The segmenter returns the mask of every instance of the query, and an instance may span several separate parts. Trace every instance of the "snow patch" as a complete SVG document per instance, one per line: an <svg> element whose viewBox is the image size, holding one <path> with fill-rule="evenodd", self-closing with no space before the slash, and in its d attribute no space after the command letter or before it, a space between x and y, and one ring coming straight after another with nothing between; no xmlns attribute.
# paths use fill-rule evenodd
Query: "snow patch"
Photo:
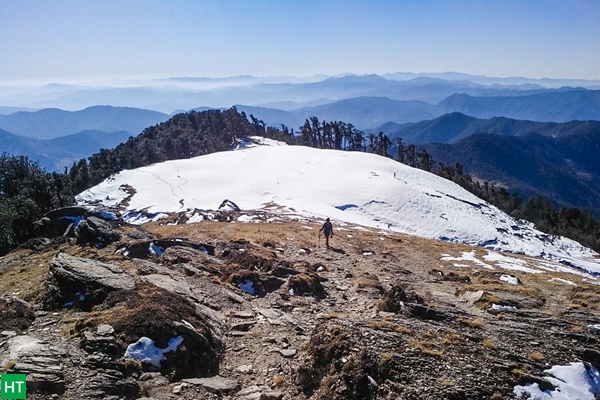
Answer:
<svg viewBox="0 0 600 400"><path fill-rule="evenodd" d="M134 225L141 225L149 222L153 222L157 221L161 219L168 218L168 214L161 212L154 213L150 214L139 212L131 211L133 212L128 212L122 215L122 218L124 222Z"/></svg>
<svg viewBox="0 0 600 400"><path fill-rule="evenodd" d="M106 220L114 220L118 219L118 217L116 213L107 211L100 211L95 213L98 217L103 219Z"/></svg>
<svg viewBox="0 0 600 400"><path fill-rule="evenodd" d="M574 362L567 366L555 366L543 372L551 376L543 378L548 382L555 387L553 390L541 390L538 383L528 384L524 386L515 386L513 391L516 396L520 398L526 397L531 400L549 400L553 399L560 400L595 400L595 395L600 395L600 372L592 365L579 362Z"/></svg>
<svg viewBox="0 0 600 400"><path fill-rule="evenodd" d="M237 218L238 223L239 222L248 223L255 222L255 223L260 221L259 217L255 215L252 216L245 214L242 215Z"/></svg>
<svg viewBox="0 0 600 400"><path fill-rule="evenodd" d="M569 280L564 279L560 278L552 278L547 281L549 282L557 282L573 286L577 286L577 284Z"/></svg>
<svg viewBox="0 0 600 400"><path fill-rule="evenodd" d="M169 340L166 348L162 349L155 346L154 341L147 337L142 337L135 343L129 345L126 350L124 357L136 359L154 366L160 368L162 361L167 358L163 355L169 352L176 351L177 347L183 342L183 336L177 336Z"/></svg>
<svg viewBox="0 0 600 400"><path fill-rule="evenodd" d="M519 283L519 279L516 277L509 275L501 275L499 279L501 281L514 285L518 285Z"/></svg>
<svg viewBox="0 0 600 400"><path fill-rule="evenodd" d="M500 311L504 311L513 312L517 311L517 308L513 306L501 305L496 304L492 304L491 309L493 310Z"/></svg>
<svg viewBox="0 0 600 400"><path fill-rule="evenodd" d="M497 267L508 270L520 271L530 273L541 273L541 271L527 267L528 264L525 260L519 259L494 252L488 252L488 254L483 257L486 261L494 263Z"/></svg>
<svg viewBox="0 0 600 400"><path fill-rule="evenodd" d="M449 255L443 255L440 261L469 261L477 265L487 269L494 269L492 266L480 260L476 256L475 251L468 252L462 252L460 257L453 257Z"/></svg>

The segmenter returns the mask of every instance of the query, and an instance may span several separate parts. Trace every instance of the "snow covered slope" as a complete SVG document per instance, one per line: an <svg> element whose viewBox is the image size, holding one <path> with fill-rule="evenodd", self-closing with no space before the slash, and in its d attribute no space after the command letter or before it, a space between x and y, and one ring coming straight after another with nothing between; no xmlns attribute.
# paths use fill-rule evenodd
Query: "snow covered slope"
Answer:
<svg viewBox="0 0 600 400"><path fill-rule="evenodd" d="M116 206L129 196L123 185L131 186L136 190L125 209L130 211L143 210L150 212L184 212L191 209L217 209L224 199L232 200L243 210L268 208L272 212L331 218L335 221L356 224L431 238L482 246L492 250L507 251L552 259L595 273L600 273L600 263L594 260L596 253L569 239L548 236L536 230L529 224L514 219L450 181L431 174L373 154L316 149L298 146L259 146L235 151L215 153L190 159L171 161L123 172L78 195L79 204L100 202L108 206Z"/></svg>

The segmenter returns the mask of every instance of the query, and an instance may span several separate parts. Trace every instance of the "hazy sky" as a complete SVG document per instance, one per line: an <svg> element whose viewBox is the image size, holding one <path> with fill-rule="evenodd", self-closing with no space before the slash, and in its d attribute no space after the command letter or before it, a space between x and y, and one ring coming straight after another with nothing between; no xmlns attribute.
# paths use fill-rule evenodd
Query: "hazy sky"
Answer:
<svg viewBox="0 0 600 400"><path fill-rule="evenodd" d="M600 1L596 0L448 0L444 1L414 0L303 0L254 1L250 0L129 1L119 0L18 0L0 0L0 81L53 81L66 82L121 78L146 78L184 76L222 77L248 74L258 76L281 75L308 76L319 74L453 71L502 77L514 76L564 78L600 79Z"/></svg>

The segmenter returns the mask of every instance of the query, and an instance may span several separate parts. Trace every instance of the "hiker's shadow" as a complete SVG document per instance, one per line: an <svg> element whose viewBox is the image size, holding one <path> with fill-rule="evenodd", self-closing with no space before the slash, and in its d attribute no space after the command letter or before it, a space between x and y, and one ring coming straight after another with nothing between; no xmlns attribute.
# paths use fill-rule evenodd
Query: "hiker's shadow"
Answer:
<svg viewBox="0 0 600 400"><path fill-rule="evenodd" d="M344 254L345 256L346 252L343 249L339 248L335 248L331 246L329 246L328 249L332 251L340 254Z"/></svg>

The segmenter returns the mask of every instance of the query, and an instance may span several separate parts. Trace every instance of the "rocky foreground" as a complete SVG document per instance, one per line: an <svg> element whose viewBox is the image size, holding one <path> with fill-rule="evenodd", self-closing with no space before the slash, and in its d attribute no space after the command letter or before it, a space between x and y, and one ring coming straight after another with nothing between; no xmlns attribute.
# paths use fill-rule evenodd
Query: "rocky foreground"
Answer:
<svg viewBox="0 0 600 400"><path fill-rule="evenodd" d="M3 372L28 374L28 399L241 399L515 399L515 386L536 383L543 389L554 389L545 372L550 366L581 362L585 368L600 367L600 288L586 275L552 272L536 274L483 267L475 261L443 262L442 255L458 255L464 251L485 254L483 249L352 227L337 227L330 250L318 236L319 221L236 223L236 214L214 220L184 225L168 225L169 220L138 226L88 219L86 234L75 239L61 237L37 239L0 259L0 363ZM531 259L513 256L525 262Z"/></svg>

